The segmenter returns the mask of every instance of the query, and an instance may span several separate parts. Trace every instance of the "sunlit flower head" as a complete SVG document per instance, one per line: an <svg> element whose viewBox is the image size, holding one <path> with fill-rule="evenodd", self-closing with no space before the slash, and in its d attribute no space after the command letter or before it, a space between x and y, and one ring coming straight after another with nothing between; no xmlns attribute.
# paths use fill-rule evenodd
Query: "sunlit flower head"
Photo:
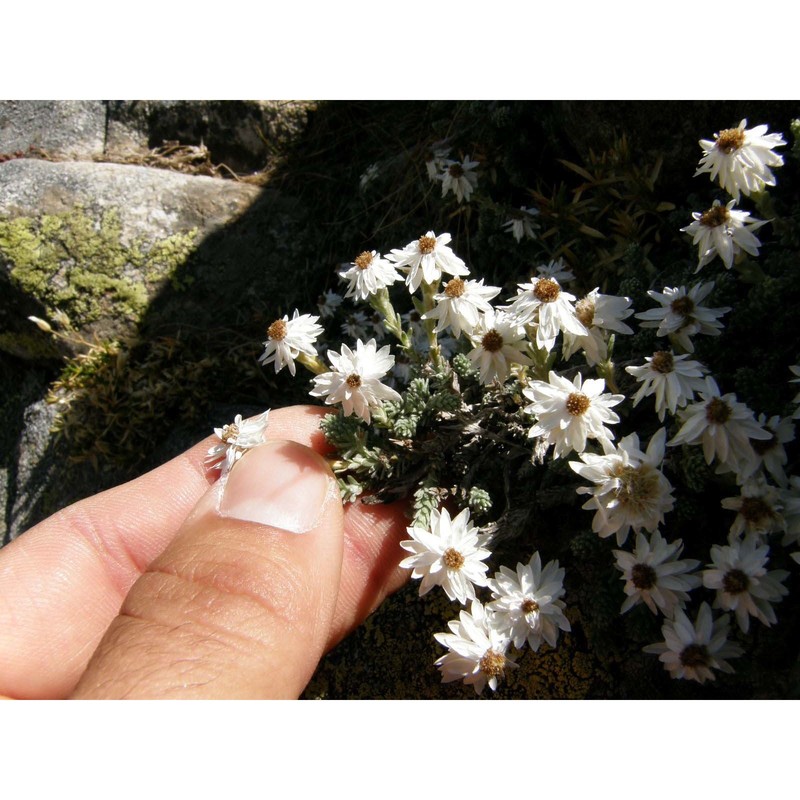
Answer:
<svg viewBox="0 0 800 800"><path fill-rule="evenodd" d="M428 231L425 235L411 242L402 249L394 249L385 258L395 263L397 268L407 271L406 282L411 292L415 292L424 280L428 284L438 283L444 273L458 277L468 275L469 271L463 261L455 255L448 245L452 237L448 232L436 236L433 231Z"/></svg>
<svg viewBox="0 0 800 800"><path fill-rule="evenodd" d="M268 425L269 409L262 414L244 421L241 414L236 415L233 423L224 425L220 428L214 428L214 433L220 441L211 447L207 452L205 463L207 469L212 470L218 469L224 476L246 451L264 443L266 430Z"/></svg>
<svg viewBox="0 0 800 800"><path fill-rule="evenodd" d="M317 353L314 343L323 332L323 328L317 322L319 317L306 314L300 315L296 309L291 320L286 316L273 322L267 330L267 340L264 344L265 349L258 361L264 365L273 364L276 374L286 365L291 375L296 375L295 359L301 354L311 357L316 357Z"/></svg>
<svg viewBox="0 0 800 800"><path fill-rule="evenodd" d="M390 347L386 346L377 351L376 340L372 339L365 344L361 340L357 340L355 353L343 343L340 354L329 350L327 356L334 370L314 377L314 388L310 393L313 397L324 398L327 405L341 403L345 415L355 414L367 422L371 421L371 410L379 407L383 401L398 401L402 398L395 390L381 383L381 379L390 371L394 363L394 358L390 353Z"/></svg>
<svg viewBox="0 0 800 800"><path fill-rule="evenodd" d="M693 236L692 243L698 246L699 256L698 271L716 256L720 258L728 270L733 266L734 260L742 251L757 257L761 243L754 233L767 222L763 220L750 219L750 213L733 209L736 201L732 200L724 207L717 199L706 212L692 212L693 222L680 230Z"/></svg>
<svg viewBox="0 0 800 800"><path fill-rule="evenodd" d="M613 432L605 426L619 422L619 417L609 409L624 400L624 395L604 393L605 383L603 379L588 379L584 382L579 372L571 382L551 370L548 382L536 380L523 390L523 394L533 402L524 408L525 412L536 417L537 422L529 431L529 437L543 437L548 444L554 445L554 459L572 452L583 453L588 438L610 441L614 438Z"/></svg>
<svg viewBox="0 0 800 800"><path fill-rule="evenodd" d="M495 615L478 601L473 599L469 612L462 610L458 619L448 622L451 633L438 633L434 635L437 641L450 651L434 662L441 672L443 683L462 679L466 685L472 685L477 695L481 694L487 683L493 691L497 689L499 680L503 678L506 670L517 666L507 654L510 640L506 632L498 628Z"/></svg>
<svg viewBox="0 0 800 800"><path fill-rule="evenodd" d="M737 128L726 129L714 134L714 140L699 140L703 153L695 176L709 172L711 181L718 179L720 186L738 201L741 193L748 195L762 191L765 186L775 186L775 178L770 168L783 165L783 156L773 152L774 148L787 144L780 133L767 133L768 125L760 125L748 130L745 118Z"/></svg>
<svg viewBox="0 0 800 800"><path fill-rule="evenodd" d="M340 278L349 284L345 297L354 297L359 300L365 300L376 293L381 289L389 286L394 282L402 280L401 276L390 262L380 256L375 250L362 252L347 269L339 273Z"/></svg>
<svg viewBox="0 0 800 800"><path fill-rule="evenodd" d="M587 335L583 336L565 332L563 339L563 357L568 360L578 349L583 349L588 365L593 366L608 359L607 337L609 332L627 335L633 334L633 330L622 321L633 314L631 298L601 294L597 288L575 303L574 313L587 331Z"/></svg>
<svg viewBox="0 0 800 800"><path fill-rule="evenodd" d="M457 277L452 279L443 287L443 291L435 295L436 307L423 315L423 319L433 319L438 320L435 329L437 333L449 327L455 337L461 336L462 329L467 335L472 334L479 323L481 314L493 311L489 301L498 295L501 287L483 286L483 280L466 280Z"/></svg>
<svg viewBox="0 0 800 800"><path fill-rule="evenodd" d="M518 562L515 573L503 565L488 583L494 598L486 607L495 612L498 627L508 631L515 647L520 648L527 642L533 651L538 651L543 641L555 648L559 629L568 632L572 629L564 613L565 603L560 599L564 594L563 582L565 569L559 567L558 561L550 561L542 568L540 554L535 553L527 565Z"/></svg>
<svg viewBox="0 0 800 800"><path fill-rule="evenodd" d="M470 337L474 347L468 356L479 371L480 382L485 386L497 380L502 383L509 376L511 364L530 365L532 362L525 352L528 345L524 329L512 318L500 311L493 310L482 314Z"/></svg>

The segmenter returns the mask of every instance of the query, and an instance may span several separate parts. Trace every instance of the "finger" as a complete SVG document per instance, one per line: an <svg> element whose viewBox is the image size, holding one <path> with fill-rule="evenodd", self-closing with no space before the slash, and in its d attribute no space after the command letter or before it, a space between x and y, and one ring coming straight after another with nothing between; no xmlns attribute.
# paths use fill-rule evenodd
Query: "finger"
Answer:
<svg viewBox="0 0 800 800"><path fill-rule="evenodd" d="M298 696L313 673L329 637L339 585L343 545L343 514L336 482L324 458L299 444L275 442L258 447L245 454L223 481L209 491L171 543L135 583L76 688L76 698L249 698Z"/></svg>
<svg viewBox="0 0 800 800"><path fill-rule="evenodd" d="M105 630L117 613L123 599L143 570L166 546L210 484L203 460L213 438L209 438L166 464L133 481L70 506L23 534L0 552L0 693L21 697L63 697L74 687ZM306 406L271 411L267 437L291 439L321 450L326 447L318 422L325 410Z"/></svg>

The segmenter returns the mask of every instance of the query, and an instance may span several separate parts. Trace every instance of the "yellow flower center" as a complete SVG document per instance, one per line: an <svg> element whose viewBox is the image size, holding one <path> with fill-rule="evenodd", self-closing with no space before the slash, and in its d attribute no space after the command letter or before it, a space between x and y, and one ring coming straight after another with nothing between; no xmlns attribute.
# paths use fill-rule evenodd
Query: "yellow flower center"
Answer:
<svg viewBox="0 0 800 800"><path fill-rule="evenodd" d="M268 327L267 334L268 338L272 340L279 341L284 339L288 331L288 327L286 322L282 320L277 320Z"/></svg>
<svg viewBox="0 0 800 800"><path fill-rule="evenodd" d="M744 145L745 141L745 136L744 131L738 128L724 130L719 133L717 139L715 146L726 155L730 155Z"/></svg>
<svg viewBox="0 0 800 800"><path fill-rule="evenodd" d="M463 566L465 561L463 555L453 548L449 548L443 553L442 560L447 569L454 570L460 570Z"/></svg>
<svg viewBox="0 0 800 800"><path fill-rule="evenodd" d="M239 436L240 431L237 425L233 424L228 425L224 425L222 431L221 440L226 443Z"/></svg>
<svg viewBox="0 0 800 800"><path fill-rule="evenodd" d="M481 342L482 348L488 352L496 352L501 350L503 346L503 337L498 333L496 329L490 329L483 337Z"/></svg>
<svg viewBox="0 0 800 800"><path fill-rule="evenodd" d="M555 280L548 278L541 278L536 283L533 292L536 297L540 302L547 303L554 302L558 297L560 293L560 288L558 284Z"/></svg>
<svg viewBox="0 0 800 800"><path fill-rule="evenodd" d="M360 376L356 373L352 373L347 377L345 383L351 388L357 388L361 385L362 381Z"/></svg>
<svg viewBox="0 0 800 800"><path fill-rule="evenodd" d="M748 523L757 524L765 521L774 515L773 508L760 497L744 497L739 512Z"/></svg>
<svg viewBox="0 0 800 800"><path fill-rule="evenodd" d="M450 165L449 170L449 174L454 178L458 178L464 175L464 168L458 163Z"/></svg>
<svg viewBox="0 0 800 800"><path fill-rule="evenodd" d="M619 502L636 513L640 513L647 508L658 495L658 472L648 464L642 464L635 467L630 465L617 468L614 472L620 483L619 487L615 490L615 495Z"/></svg>
<svg viewBox="0 0 800 800"><path fill-rule="evenodd" d="M589 409L591 401L585 394L577 392L573 392L566 398L566 410L573 416L580 416L586 412Z"/></svg>
<svg viewBox="0 0 800 800"><path fill-rule="evenodd" d="M366 270L371 264L373 260L373 256L371 252L367 251L363 251L354 261L355 266L362 270Z"/></svg>
<svg viewBox="0 0 800 800"><path fill-rule="evenodd" d="M709 227L716 227L725 223L730 217L730 213L726 206L720 205L716 205L711 208L702 214L699 220L700 224Z"/></svg>
<svg viewBox="0 0 800 800"><path fill-rule="evenodd" d="M704 645L696 644L690 644L681 651L679 658L682 666L694 668L708 666L709 662L709 655L707 649Z"/></svg>
<svg viewBox="0 0 800 800"><path fill-rule="evenodd" d="M653 370L663 374L667 374L672 372L674 368L674 359L672 353L668 351L656 351L651 360L651 366Z"/></svg>
<svg viewBox="0 0 800 800"><path fill-rule="evenodd" d="M526 615L530 613L538 612L540 608L539 603L532 599L525 599L521 605L522 612Z"/></svg>
<svg viewBox="0 0 800 800"><path fill-rule="evenodd" d="M490 677L499 677L503 675L506 660L504 655L493 650L488 650L483 656L479 662L480 670L486 675Z"/></svg>
<svg viewBox="0 0 800 800"><path fill-rule="evenodd" d="M418 240L418 245L420 253L424 255L432 253L436 245L436 238L425 235Z"/></svg>
<svg viewBox="0 0 800 800"><path fill-rule="evenodd" d="M462 296L465 291L465 282L459 278L454 278L445 285L444 292L450 298L457 298Z"/></svg>

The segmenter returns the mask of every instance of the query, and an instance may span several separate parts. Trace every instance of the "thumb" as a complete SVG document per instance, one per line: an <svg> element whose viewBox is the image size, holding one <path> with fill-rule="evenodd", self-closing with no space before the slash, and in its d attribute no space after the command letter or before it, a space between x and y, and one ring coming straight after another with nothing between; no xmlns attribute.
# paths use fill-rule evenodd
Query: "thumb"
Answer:
<svg viewBox="0 0 800 800"><path fill-rule="evenodd" d="M297 697L311 678L328 640L338 593L343 551L343 512L335 480L322 456L295 442L272 441L246 452L226 477L209 489L166 549L133 585L118 614L100 643L73 695L79 698L236 698Z"/></svg>

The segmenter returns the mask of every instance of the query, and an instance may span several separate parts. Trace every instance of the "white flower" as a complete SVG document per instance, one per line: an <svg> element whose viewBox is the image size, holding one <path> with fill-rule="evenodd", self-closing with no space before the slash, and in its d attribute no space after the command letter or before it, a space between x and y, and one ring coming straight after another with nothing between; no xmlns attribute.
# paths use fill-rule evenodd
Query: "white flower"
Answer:
<svg viewBox="0 0 800 800"><path fill-rule="evenodd" d="M267 330L267 340L264 344L265 350L258 360L265 366L274 362L275 373L279 372L284 366L288 366L291 376L296 375L296 367L294 362L301 353L312 358L318 354L314 346L315 341L323 332L323 328L317 322L319 317L306 314L300 315L296 309L291 320L286 316L272 323Z"/></svg>
<svg viewBox="0 0 800 800"><path fill-rule="evenodd" d="M677 409L694 400L694 392L705 387L704 374L708 371L700 362L689 360L688 354L676 355L671 351L657 351L650 357L645 357L646 364L639 366L629 366L624 369L642 383L633 398L634 408L645 396L655 395L655 406L660 422L664 420L666 409L674 416Z"/></svg>
<svg viewBox="0 0 800 800"><path fill-rule="evenodd" d="M493 691L497 689L498 680L504 676L505 669L517 667L506 653L510 642L507 634L497 629L493 613L487 610L476 600L472 600L471 613L461 610L458 620L453 620L448 623L451 633L438 633L434 635L437 641L450 651L435 662L442 674L442 683L463 679L465 684L474 686L476 694L481 694L487 683Z"/></svg>
<svg viewBox="0 0 800 800"><path fill-rule="evenodd" d="M513 319L501 311L490 310L481 316L470 337L475 348L467 355L479 371L479 380L485 386L496 380L502 383L508 377L511 363L530 365L532 360L523 352L528 345L524 329Z"/></svg>
<svg viewBox="0 0 800 800"><path fill-rule="evenodd" d="M538 209L521 206L518 211L514 210L510 212L510 218L505 222L503 226L507 231L511 232L517 242L519 242L524 238L528 238L532 239L536 238L535 230L539 226L531 220L540 213Z"/></svg>
<svg viewBox="0 0 800 800"><path fill-rule="evenodd" d="M370 184L375 180L380 173L379 167L377 163L370 164L365 171L360 177L359 184L361 190L365 191Z"/></svg>
<svg viewBox="0 0 800 800"><path fill-rule="evenodd" d="M406 282L412 294L418 289L423 280L429 284L435 284L440 280L443 272L455 276L469 275L469 271L463 261L447 246L452 237L448 232L436 236L433 231L428 231L425 235L405 246L402 250L394 249L386 257L400 269L408 270Z"/></svg>
<svg viewBox="0 0 800 800"><path fill-rule="evenodd" d="M339 273L340 278L348 283L348 289L344 297L354 297L359 300L366 300L373 294L397 281L402 280L401 276L390 262L380 256L375 250L362 252L347 270Z"/></svg>
<svg viewBox="0 0 800 800"><path fill-rule="evenodd" d="M422 579L418 595L423 596L435 586L441 585L450 600L457 600L462 604L475 598L475 586L486 586L488 565L482 562L492 553L484 547L490 538L488 534L480 534L478 529L471 523L469 509L464 509L452 520L446 508L432 511L428 528L408 527L407 532L413 538L400 542L402 548L412 553L400 563L400 567L413 569L412 578Z"/></svg>
<svg viewBox="0 0 800 800"><path fill-rule="evenodd" d="M736 643L727 641L730 620L727 614L713 621L711 609L707 603L703 603L700 608L694 626L681 609L676 609L674 619L665 621L661 631L665 641L643 648L644 652L657 654L672 678L694 680L700 683L715 679L714 669L729 673L735 672L726 659L739 656L745 651Z"/></svg>
<svg viewBox="0 0 800 800"><path fill-rule="evenodd" d="M495 612L497 626L508 632L516 648L521 648L526 641L534 652L538 651L543 641L555 648L559 629L567 632L571 630L570 624L563 612L565 605L560 598L564 595L563 582L565 569L559 568L558 561L550 561L542 568L540 556L536 552L527 565L517 563L516 574L503 565L488 583L494 598L486 607Z"/></svg>
<svg viewBox="0 0 800 800"><path fill-rule="evenodd" d="M581 374L576 374L573 383L551 371L548 382L535 380L522 393L533 402L523 410L537 417L537 422L529 431L528 437L542 436L554 447L554 459L567 454L573 449L578 453L585 451L587 438L610 440L614 438L612 431L605 425L619 422L619 417L609 409L624 400L624 395L602 393L606 383L601 379L587 379L583 384Z"/></svg>
<svg viewBox="0 0 800 800"><path fill-rule="evenodd" d="M370 320L364 312L360 311L352 311L346 318L340 329L343 335L353 339L362 339L366 338L367 332L367 328L370 324Z"/></svg>
<svg viewBox="0 0 800 800"><path fill-rule="evenodd" d="M343 297L332 290L327 290L319 299L317 303L321 318L326 319L332 317L343 301Z"/></svg>
<svg viewBox="0 0 800 800"><path fill-rule="evenodd" d="M597 288L576 303L574 311L577 318L587 330L587 335L583 336L565 332L563 343L563 358L568 359L579 349L583 349L589 366L593 366L607 360L608 356L607 340L603 331L612 331L623 334L632 334L633 330L620 320L628 318L632 313L631 298L600 294Z"/></svg>
<svg viewBox="0 0 800 800"><path fill-rule="evenodd" d="M731 310L730 307L710 308L702 307L701 303L713 289L714 281L697 284L687 292L684 286L673 288L665 287L662 293L648 290L648 295L663 306L635 314L638 319L643 320L640 327L657 328L657 336L671 336L686 352L693 353L694 347L690 337L699 333L709 335L718 336L724 326L719 320L721 316Z"/></svg>
<svg viewBox="0 0 800 800"><path fill-rule="evenodd" d="M793 365L788 368L796 377L789 380L789 383L800 383L800 366ZM800 418L800 407L799 405L792 415L792 419L796 419ZM800 403L800 392L793 398L793 403L797 404Z"/></svg>
<svg viewBox="0 0 800 800"><path fill-rule="evenodd" d="M698 271L718 255L728 270L732 267L734 258L742 251L754 256L758 255L761 243L753 233L767 222L755 219L750 220L748 212L732 209L736 201L732 199L725 207L716 199L711 208L704 212L692 212L693 222L680 230L693 236L693 244L698 245L699 255Z"/></svg>
<svg viewBox="0 0 800 800"><path fill-rule="evenodd" d="M552 349L559 331L568 332L577 336L588 336L589 332L579 320L576 315L574 306L575 296L562 290L557 280L553 278L541 277L535 278L528 284L518 284L518 295L507 308L508 314L516 318L519 325L536 324L536 345L548 351Z"/></svg>
<svg viewBox="0 0 800 800"><path fill-rule="evenodd" d="M750 615L769 627L777 621L771 603L779 600L789 592L781 583L790 574L783 570L767 571L765 567L768 560L769 545L760 545L757 536L749 535L740 541L733 541L727 546L712 545L711 554L712 564L703 573L703 586L717 591L714 607L729 611L734 611L738 625L743 632L748 632Z"/></svg>
<svg viewBox="0 0 800 800"><path fill-rule="evenodd" d="M741 488L740 496L725 498L720 502L724 509L736 511L737 515L729 531L730 540L743 534L766 534L784 529L785 525L782 513L783 507L779 492L775 487L769 486L763 478L748 479Z"/></svg>
<svg viewBox="0 0 800 800"><path fill-rule="evenodd" d="M220 428L214 428L214 433L221 441L209 449L205 460L206 468L210 470L219 469L222 475L226 474L247 450L264 443L265 439L264 435L268 425L269 409L260 415L243 421L241 414L236 414L233 424L227 424Z"/></svg>
<svg viewBox="0 0 800 800"><path fill-rule="evenodd" d="M571 270L567 268L562 259L557 259L545 265L541 265L536 268L537 274L541 277L547 277L555 280L561 285L576 279Z"/></svg>
<svg viewBox="0 0 800 800"><path fill-rule="evenodd" d="M783 157L771 151L776 147L786 144L781 134L767 134L768 125L762 125L746 130L747 120L743 119L737 128L723 130L715 134L714 141L701 139L699 143L704 153L694 176L709 172L712 182L719 175L719 185L738 201L741 192L748 196L752 193L762 191L765 186L775 186L775 179L770 168L783 165Z"/></svg>
<svg viewBox="0 0 800 800"><path fill-rule="evenodd" d="M771 435L758 425L751 410L745 404L737 402L735 394L729 393L722 396L718 387L711 375L705 378L705 388L699 392L702 400L687 406L680 414L683 424L678 434L667 444L671 446L702 443L705 460L709 465L715 457L720 463L738 474L749 474L752 470L752 462L755 456L750 439L767 440Z"/></svg>
<svg viewBox="0 0 800 800"><path fill-rule="evenodd" d="M462 328L469 336L479 323L481 312L491 312L492 307L489 301L501 291L500 287L483 286L483 278L479 281L471 280L465 281L457 277L450 280L444 287L443 292L433 296L437 303L436 308L424 314L422 319L437 319L436 332L440 332L449 326L455 337L460 336Z"/></svg>
<svg viewBox="0 0 800 800"><path fill-rule="evenodd" d="M651 532L664 522L664 515L674 507L671 485L659 468L664 457L666 430L662 427L650 440L646 453L640 450L638 436L635 432L623 438L616 449L610 442L602 441L606 454L581 453L582 463L574 461L569 462L572 469L582 477L593 482L595 487L581 487L576 490L580 494L591 494L590 498L582 507L587 510L596 509L591 528L603 539L615 533L618 546L624 543L630 530L638 531L643 528Z"/></svg>
<svg viewBox="0 0 800 800"><path fill-rule="evenodd" d="M474 170L479 162L470 160L467 155L462 162L451 160L445 161L444 170L440 177L442 181L442 197L445 197L450 190L455 194L459 204L464 201L469 202L471 194L477 185L477 175Z"/></svg>
<svg viewBox="0 0 800 800"><path fill-rule="evenodd" d="M624 613L643 601L654 615L660 610L666 617L672 617L675 609L684 607L689 598L688 592L701 585L701 577L688 574L701 563L693 559L678 560L684 547L681 539L668 543L657 530L648 541L646 534L638 533L636 537L636 546L633 553L617 550L613 551L616 558L616 567L623 573L622 578L625 582L624 590L627 597L620 609Z"/></svg>
<svg viewBox="0 0 800 800"><path fill-rule="evenodd" d="M383 401L398 401L402 398L395 390L379 382L392 367L395 362L388 345L378 350L375 340L371 339L365 345L361 340L357 340L355 353L343 343L340 354L330 350L327 355L334 370L314 377L315 388L309 393L315 397L325 398L325 403L330 405L341 402L345 415L356 414L367 422L371 421L371 409L379 407Z"/></svg>

